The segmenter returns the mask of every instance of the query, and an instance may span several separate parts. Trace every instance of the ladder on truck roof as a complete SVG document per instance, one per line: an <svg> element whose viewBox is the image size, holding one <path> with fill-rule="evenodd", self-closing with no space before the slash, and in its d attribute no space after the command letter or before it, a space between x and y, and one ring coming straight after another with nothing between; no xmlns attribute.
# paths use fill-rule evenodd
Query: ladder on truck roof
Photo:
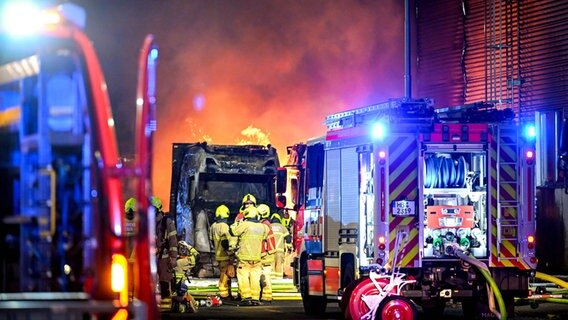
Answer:
<svg viewBox="0 0 568 320"><path fill-rule="evenodd" d="M430 119L433 118L433 100L429 98L417 99L400 98L398 99L391 99L385 102L340 112L326 116L325 120L325 124L329 130L344 129L367 124L371 121L375 121L379 117L387 115L397 115L403 117L418 118L422 116Z"/></svg>

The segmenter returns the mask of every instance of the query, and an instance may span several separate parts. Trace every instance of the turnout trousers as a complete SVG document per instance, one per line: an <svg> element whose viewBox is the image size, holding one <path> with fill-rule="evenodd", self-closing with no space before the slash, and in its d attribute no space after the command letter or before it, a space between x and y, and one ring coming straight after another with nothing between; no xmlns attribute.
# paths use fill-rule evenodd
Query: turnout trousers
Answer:
<svg viewBox="0 0 568 320"><path fill-rule="evenodd" d="M248 261L244 260L238 262L237 273L237 277L239 290L242 300L249 299L256 300L260 300L260 278L262 271L261 261Z"/></svg>

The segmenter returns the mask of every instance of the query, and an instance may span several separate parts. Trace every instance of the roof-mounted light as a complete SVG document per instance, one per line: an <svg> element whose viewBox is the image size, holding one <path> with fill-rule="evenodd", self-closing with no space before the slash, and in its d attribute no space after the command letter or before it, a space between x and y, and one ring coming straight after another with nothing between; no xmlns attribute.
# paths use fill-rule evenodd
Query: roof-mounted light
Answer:
<svg viewBox="0 0 568 320"><path fill-rule="evenodd" d="M86 14L84 9L72 3L67 3L60 5L54 9L42 10L30 2L24 1L12 1L5 4L0 10L2 13L0 24L0 30L8 34L15 36L27 36L32 35L40 31L43 27L65 23L70 23L80 28L84 28L86 19Z"/></svg>
<svg viewBox="0 0 568 320"><path fill-rule="evenodd" d="M384 140L388 132L388 130L386 124L382 122L376 122L372 127L371 135L372 139L376 141L380 141Z"/></svg>
<svg viewBox="0 0 568 320"><path fill-rule="evenodd" d="M523 129L523 134L526 139L530 141L535 140L536 136L536 129L534 125L530 124L529 125L525 125Z"/></svg>

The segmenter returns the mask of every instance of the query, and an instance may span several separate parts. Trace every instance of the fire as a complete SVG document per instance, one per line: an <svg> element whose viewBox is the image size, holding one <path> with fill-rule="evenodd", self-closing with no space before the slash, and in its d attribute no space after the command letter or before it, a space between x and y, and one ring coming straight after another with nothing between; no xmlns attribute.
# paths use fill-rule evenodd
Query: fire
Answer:
<svg viewBox="0 0 568 320"><path fill-rule="evenodd" d="M215 7L191 8L198 2L188 2L187 12L202 12L203 16L197 15L191 25L180 31L169 31L160 38L161 57L159 71L157 130L154 142L153 191L159 198L169 199L171 179L171 153L173 142L207 142L213 144L270 144L278 150L281 162L285 163L287 146L323 135L325 131L323 124L326 114L371 104L402 95L403 83L402 7L398 0L364 2L341 1L290 2L283 6L273 2L257 2L265 14L257 16L256 11L235 4L218 11ZM170 207L164 200L164 208ZM172 22L172 28L178 24Z"/></svg>
<svg viewBox="0 0 568 320"><path fill-rule="evenodd" d="M266 145L270 144L269 136L270 138L270 133L266 132L265 134L261 129L253 127L254 126L250 125L248 127L241 131L241 133L244 137L240 139L237 143L239 145L255 144L258 145Z"/></svg>

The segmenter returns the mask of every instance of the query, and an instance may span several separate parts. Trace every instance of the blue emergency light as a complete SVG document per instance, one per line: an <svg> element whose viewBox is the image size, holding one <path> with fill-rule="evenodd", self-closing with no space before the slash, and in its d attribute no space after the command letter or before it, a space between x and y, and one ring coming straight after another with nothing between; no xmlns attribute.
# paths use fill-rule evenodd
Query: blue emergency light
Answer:
<svg viewBox="0 0 568 320"><path fill-rule="evenodd" d="M388 132L387 125L381 122L376 122L372 127L371 136L373 140L380 141L384 140Z"/></svg>
<svg viewBox="0 0 568 320"><path fill-rule="evenodd" d="M525 125L523 129L523 133L524 137L528 140L535 140L536 136L536 130L534 125L530 124L526 125Z"/></svg>

